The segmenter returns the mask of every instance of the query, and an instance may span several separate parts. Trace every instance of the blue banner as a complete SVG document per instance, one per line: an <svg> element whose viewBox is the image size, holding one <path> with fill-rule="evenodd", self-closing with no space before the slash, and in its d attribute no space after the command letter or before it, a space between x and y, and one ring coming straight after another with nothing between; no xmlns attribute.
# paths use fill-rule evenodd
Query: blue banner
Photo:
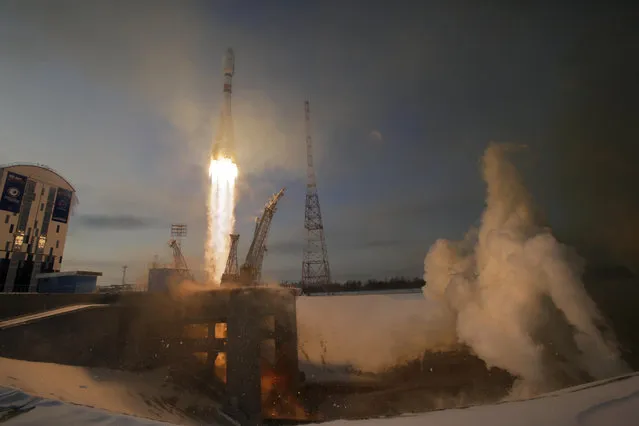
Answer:
<svg viewBox="0 0 639 426"><path fill-rule="evenodd" d="M51 220L64 223L67 223L71 205L72 196L72 192L58 187Z"/></svg>
<svg viewBox="0 0 639 426"><path fill-rule="evenodd" d="M0 199L0 210L10 211L17 214L20 210L22 200L27 180L28 177L11 172L7 172L7 176L1 198Z"/></svg>

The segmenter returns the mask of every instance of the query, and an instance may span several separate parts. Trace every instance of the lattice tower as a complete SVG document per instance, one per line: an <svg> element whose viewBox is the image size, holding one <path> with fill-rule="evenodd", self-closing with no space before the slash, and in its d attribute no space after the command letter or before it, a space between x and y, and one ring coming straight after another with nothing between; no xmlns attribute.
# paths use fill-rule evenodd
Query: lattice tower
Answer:
<svg viewBox="0 0 639 426"><path fill-rule="evenodd" d="M323 286L331 283L331 277L319 200L313 163L313 150L310 123L310 109L309 102L305 101L305 108L306 141L307 149L307 187L305 203L305 228L307 231L307 241L306 246L303 252L302 279L301 285L306 286Z"/></svg>
<svg viewBox="0 0 639 426"><path fill-rule="evenodd" d="M221 278L222 282L235 282L239 281L239 271L237 251L239 240L239 234L230 234L230 238L231 242L230 247L229 254L226 265L225 270Z"/></svg>

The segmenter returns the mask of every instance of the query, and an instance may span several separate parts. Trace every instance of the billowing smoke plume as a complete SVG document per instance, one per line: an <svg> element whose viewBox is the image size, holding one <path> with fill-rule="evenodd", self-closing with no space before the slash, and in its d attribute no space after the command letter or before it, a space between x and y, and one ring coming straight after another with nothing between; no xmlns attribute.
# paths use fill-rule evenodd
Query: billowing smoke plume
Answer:
<svg viewBox="0 0 639 426"><path fill-rule="evenodd" d="M439 303L448 310L448 318L440 324L455 332L460 343L467 345L490 366L498 366L519 378L514 391L520 394L543 391L589 379L598 379L625 372L626 366L620 359L616 343L601 314L586 292L580 279L583 264L573 251L556 240L548 228L538 225L529 194L524 187L513 164L506 157L512 146L491 144L484 153L483 173L487 186L486 206L479 230L472 230L462 242L439 240L431 248L425 259L425 298Z"/></svg>

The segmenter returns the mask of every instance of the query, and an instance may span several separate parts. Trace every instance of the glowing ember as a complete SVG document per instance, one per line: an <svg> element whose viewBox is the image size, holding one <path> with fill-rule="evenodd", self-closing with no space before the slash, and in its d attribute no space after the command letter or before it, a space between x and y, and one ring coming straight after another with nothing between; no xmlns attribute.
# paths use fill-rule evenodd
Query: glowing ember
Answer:
<svg viewBox="0 0 639 426"><path fill-rule="evenodd" d="M219 157L211 160L209 168L211 183L208 205L208 231L205 254L206 270L209 282L219 284L221 276L224 270L230 246L229 234L233 231L235 219L234 214L236 181L238 174L238 168L231 158Z"/></svg>

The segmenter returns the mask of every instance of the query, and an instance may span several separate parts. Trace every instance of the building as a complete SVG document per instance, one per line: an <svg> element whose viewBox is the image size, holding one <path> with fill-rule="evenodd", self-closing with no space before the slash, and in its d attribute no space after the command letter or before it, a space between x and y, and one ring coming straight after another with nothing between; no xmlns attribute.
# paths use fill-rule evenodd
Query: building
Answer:
<svg viewBox="0 0 639 426"><path fill-rule="evenodd" d="M83 271L66 271L64 272L53 272L37 274L37 291L41 293L93 293L97 292L97 278L103 274L99 272Z"/></svg>
<svg viewBox="0 0 639 426"><path fill-rule="evenodd" d="M148 280L147 291L152 292L169 292L173 290L177 290L179 285L184 281L191 279L190 273L188 269L165 268L150 268L148 274Z"/></svg>
<svg viewBox="0 0 639 426"><path fill-rule="evenodd" d="M0 167L0 187L2 191L0 198L0 292L37 292L38 281L36 276L42 273L59 272L61 268L70 212L76 201L75 188L62 176L55 171L43 165L20 163Z"/></svg>
<svg viewBox="0 0 639 426"><path fill-rule="evenodd" d="M100 293L115 293L132 292L137 290L134 284L116 284L118 285L100 286L96 291Z"/></svg>

